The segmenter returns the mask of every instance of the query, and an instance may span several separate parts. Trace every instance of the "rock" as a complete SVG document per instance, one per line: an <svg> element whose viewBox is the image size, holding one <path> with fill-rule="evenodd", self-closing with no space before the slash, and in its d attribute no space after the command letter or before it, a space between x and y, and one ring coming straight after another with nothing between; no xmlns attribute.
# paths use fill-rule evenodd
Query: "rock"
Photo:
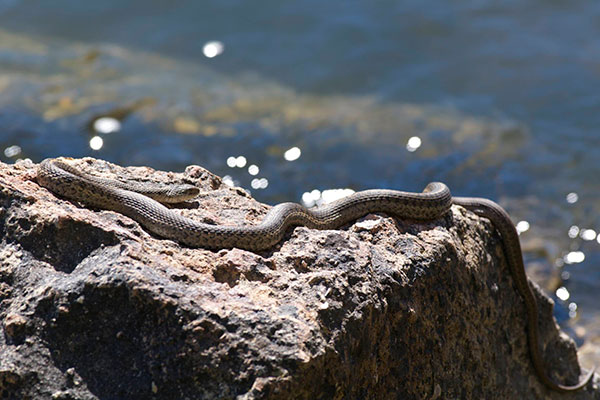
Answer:
<svg viewBox="0 0 600 400"><path fill-rule="evenodd" d="M504 260L500 240L490 223L456 206L448 216L431 222L400 221L384 215L372 215L337 231L317 231L299 227L289 232L284 241L268 251L256 253L235 249L215 251L188 248L145 232L136 222L115 212L90 209L55 195L35 183L35 164L26 161L0 166L0 399L315 399L562 398L562 394L549 391L538 380L528 355L524 308ZM78 161L83 169L96 171L99 175L193 183L204 191L197 202L180 206L180 213L199 220L221 224L255 224L268 210L241 189L225 186L220 178L197 166L188 167L184 174L160 172L145 168L123 168L91 158ZM573 341L560 332L552 317L552 302L536 287L546 362L555 381L572 384L578 381L580 373ZM569 397L573 399L600 398L597 387L590 385Z"/></svg>

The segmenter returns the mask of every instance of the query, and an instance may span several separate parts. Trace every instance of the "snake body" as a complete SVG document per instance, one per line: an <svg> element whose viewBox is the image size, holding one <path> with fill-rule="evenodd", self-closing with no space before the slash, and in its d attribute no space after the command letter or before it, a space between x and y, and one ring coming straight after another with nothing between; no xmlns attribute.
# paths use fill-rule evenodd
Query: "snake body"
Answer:
<svg viewBox="0 0 600 400"><path fill-rule="evenodd" d="M421 220L434 220L447 214L453 204L459 205L482 217L489 219L501 236L505 255L514 281L525 305L527 317L527 332L530 358L540 381L550 389L561 392L569 392L581 389L592 379L594 369L578 384L570 386L555 383L547 374L539 345L537 302L525 272L518 234L508 214L499 205L488 199L465 197L453 197L445 184L435 182L428 185L422 194L392 190L369 190L358 192L318 209L308 209L296 203L282 203L273 207L260 224L253 226L223 226L200 223L179 214L146 195L138 193L143 187L132 188L125 184L87 174L59 159L47 159L40 164L37 171L37 182L55 193L91 206L116 211L134 219L151 232L163 237L175 240L188 246L216 249L236 247L256 251L270 248L282 240L287 230L294 226L304 226L316 229L335 229L370 213L383 212L402 218ZM197 189L186 187L178 200L197 194Z"/></svg>

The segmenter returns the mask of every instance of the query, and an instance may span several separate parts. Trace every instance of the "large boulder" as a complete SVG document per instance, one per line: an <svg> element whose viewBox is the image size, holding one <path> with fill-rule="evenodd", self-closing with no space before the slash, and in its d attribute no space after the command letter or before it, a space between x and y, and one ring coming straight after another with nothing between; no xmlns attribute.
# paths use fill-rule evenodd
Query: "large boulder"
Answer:
<svg viewBox="0 0 600 400"><path fill-rule="evenodd" d="M283 241L268 251L255 253L238 249L210 250L189 248L148 233L132 220L112 211L91 209L57 196L35 183L36 164L25 160L14 165L0 165L0 399L445 399L559 399L565 395L547 390L537 378L528 354L525 309L503 257L500 239L489 222L455 205L446 217L424 223L372 214L338 230L318 231L299 227L291 230ZM199 200L180 206L181 213L201 221L220 224L256 224L270 208L255 201L243 189L227 187L220 178L200 167L191 166L182 174L159 172L143 167L122 168L96 159L78 160L81 168L107 177L193 183L203 190ZM559 330L552 316L552 302L534 285L539 306L540 330L546 364L553 381L574 384L580 375L574 342ZM600 399L598 388L591 384L568 398L575 399Z"/></svg>

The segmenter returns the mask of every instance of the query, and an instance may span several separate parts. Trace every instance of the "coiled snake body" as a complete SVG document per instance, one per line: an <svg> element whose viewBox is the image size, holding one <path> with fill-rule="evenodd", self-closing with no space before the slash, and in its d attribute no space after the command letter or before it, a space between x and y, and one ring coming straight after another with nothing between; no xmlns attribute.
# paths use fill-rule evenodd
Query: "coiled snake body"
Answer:
<svg viewBox="0 0 600 400"><path fill-rule="evenodd" d="M96 207L116 211L130 217L157 235L177 241L189 246L215 249L236 247L255 251L269 248L282 240L287 230L293 226L304 226L317 229L335 229L347 223L373 212L384 212L400 218L423 220L433 220L448 213L452 204L460 205L480 216L489 219L501 235L503 247L512 276L526 307L529 351L534 368L541 382L551 389L562 392L575 391L585 386L592 378L594 369L578 384L571 386L558 384L551 380L547 374L539 346L537 302L525 272L518 235L508 214L497 204L487 199L463 197L453 197L444 183L430 183L422 193L415 193L390 190L369 190L355 193L321 208L310 210L296 203L283 203L273 207L260 224L253 226L219 226L196 222L169 209L148 196L156 197L161 201L169 201L169 196L163 196L167 190L152 190L144 195L145 186L134 187L115 181L89 175L58 159L46 159L38 166L37 179L39 184L60 195ZM177 201L197 195L198 189L184 186L182 195L173 201Z"/></svg>

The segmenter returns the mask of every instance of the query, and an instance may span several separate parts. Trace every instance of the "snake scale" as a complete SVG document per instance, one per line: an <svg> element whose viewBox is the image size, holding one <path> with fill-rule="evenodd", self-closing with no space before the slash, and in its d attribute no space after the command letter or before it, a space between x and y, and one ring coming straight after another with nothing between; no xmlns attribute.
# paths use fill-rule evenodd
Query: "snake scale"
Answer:
<svg viewBox="0 0 600 400"><path fill-rule="evenodd" d="M550 389L561 392L575 391L585 386L592 378L594 369L578 384L570 386L557 384L548 376L540 350L538 328L538 309L536 299L525 272L518 235L509 215L499 205L487 199L466 197L453 197L444 183L430 183L422 194L391 190L369 190L358 192L318 209L308 209L296 203L282 203L273 207L260 224L253 226L223 226L201 223L182 216L162 205L159 201L180 201L198 195L198 189L188 185L182 187L181 192L166 193L171 189L152 189L145 193L146 185L133 186L87 174L59 159L45 159L37 169L37 182L58 195L95 207L116 211L134 219L151 232L189 246L215 249L236 247L255 251L267 249L281 241L289 227L302 226L317 229L335 229L347 223L373 212L384 212L400 218L407 218L419 220L432 220L443 216L450 211L452 204L459 205L482 217L489 219L500 234L504 251L513 279L526 308L528 345L531 360L540 381Z"/></svg>

